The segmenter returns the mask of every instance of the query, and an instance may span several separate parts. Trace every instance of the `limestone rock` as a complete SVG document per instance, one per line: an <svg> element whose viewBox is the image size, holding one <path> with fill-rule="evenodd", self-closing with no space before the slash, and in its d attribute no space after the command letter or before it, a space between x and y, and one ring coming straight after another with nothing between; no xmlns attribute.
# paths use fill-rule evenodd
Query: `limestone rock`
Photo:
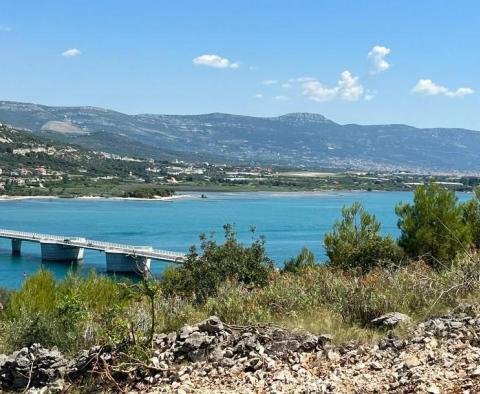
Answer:
<svg viewBox="0 0 480 394"><path fill-rule="evenodd" d="M397 326L398 324L410 321L410 317L404 314L397 312L391 312L374 319L371 322L371 324L378 327L382 327L389 328Z"/></svg>

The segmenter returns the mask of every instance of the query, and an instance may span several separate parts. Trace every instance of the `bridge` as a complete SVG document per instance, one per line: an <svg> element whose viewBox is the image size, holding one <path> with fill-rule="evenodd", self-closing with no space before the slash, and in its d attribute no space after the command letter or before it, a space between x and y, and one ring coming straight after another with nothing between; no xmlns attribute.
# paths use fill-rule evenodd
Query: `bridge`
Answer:
<svg viewBox="0 0 480 394"><path fill-rule="evenodd" d="M43 261L71 262L83 260L85 249L104 252L106 256L106 267L108 272L133 272L142 273L150 268L151 260L155 260L176 263L183 263L186 258L185 254L169 251L156 249L148 246L137 246L121 244L90 240L82 237L66 237L54 235L35 233L17 231L5 229L0 229L0 238L10 239L12 244L12 255L20 255L22 242L32 242L39 243L41 247L41 255Z"/></svg>

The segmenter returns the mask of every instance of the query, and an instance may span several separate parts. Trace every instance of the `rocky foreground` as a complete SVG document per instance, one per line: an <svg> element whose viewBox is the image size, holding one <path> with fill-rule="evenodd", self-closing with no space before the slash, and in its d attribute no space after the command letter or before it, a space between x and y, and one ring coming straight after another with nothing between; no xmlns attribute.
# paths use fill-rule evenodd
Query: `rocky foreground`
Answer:
<svg viewBox="0 0 480 394"><path fill-rule="evenodd" d="M357 345L353 343L340 346L333 345L328 335L315 336L302 332L293 332L274 327L240 327L226 325L214 316L194 326L186 326L177 332L155 336L155 349L149 363L127 358L119 350L97 347L83 352L73 359L67 359L56 349L50 350L34 345L9 355L0 355L0 386L4 392L21 391L30 393L63 392L75 387L82 392L84 376L97 376L98 385L86 387L85 392L102 392L108 386L114 392L149 393L413 393L480 393L480 317L473 306L463 306L442 317L434 318L412 327L405 339L389 338L372 345ZM387 329L408 318L400 314L390 314L375 321Z"/></svg>

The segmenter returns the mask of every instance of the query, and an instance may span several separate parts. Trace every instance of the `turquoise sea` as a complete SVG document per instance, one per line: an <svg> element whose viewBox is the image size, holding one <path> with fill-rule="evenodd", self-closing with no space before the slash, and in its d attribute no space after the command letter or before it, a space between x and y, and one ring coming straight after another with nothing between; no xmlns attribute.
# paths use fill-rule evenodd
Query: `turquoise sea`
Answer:
<svg viewBox="0 0 480 394"><path fill-rule="evenodd" d="M269 255L281 266L284 260L297 254L304 245L310 248L320 261L324 259L322 236L340 216L341 207L360 200L383 224L383 232L398 236L394 207L398 202L411 202L412 192L342 192L320 193L207 193L208 199L201 199L199 194L189 193L192 197L170 201L140 201L53 199L0 201L0 228L68 236L82 236L90 239L137 245L147 245L162 249L186 252L191 244L198 244L199 233L213 234L220 240L223 235L223 224L234 223L240 240L247 242L251 239L250 226L256 226L257 234L266 236ZM25 276L36 272L42 265L39 245L23 243L21 257L11 257L10 240L0 239L0 287L19 288ZM104 254L87 250L84 261L74 266L67 263L44 263L60 279L71 269L86 273L93 269L103 273L105 266ZM153 271L158 274L166 267L166 263L152 262ZM461 199L469 198L467 194L459 194Z"/></svg>

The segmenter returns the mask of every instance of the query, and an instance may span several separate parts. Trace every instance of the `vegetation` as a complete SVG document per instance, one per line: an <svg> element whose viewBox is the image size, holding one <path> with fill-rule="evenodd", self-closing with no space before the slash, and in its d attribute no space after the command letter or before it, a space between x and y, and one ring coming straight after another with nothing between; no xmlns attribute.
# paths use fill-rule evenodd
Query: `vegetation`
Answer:
<svg viewBox="0 0 480 394"><path fill-rule="evenodd" d="M325 234L324 240L326 252L329 259L327 263L331 266L344 269L359 269L363 271L368 271L378 266L386 267L400 264L404 256L401 249L397 245L394 239L389 236L383 236L380 234L381 224L376 220L375 216L369 214L360 203L356 202L350 207L343 207L342 212L343 220L335 222L332 232Z"/></svg>
<svg viewBox="0 0 480 394"><path fill-rule="evenodd" d="M468 251L472 241L472 224L464 222L464 206L458 202L454 192L432 182L426 185L418 187L414 193L414 204L399 204L396 208L396 212L399 217L398 226L402 232L398 243L411 258L423 258L430 264L437 267L451 264L459 252ZM468 208L467 212L472 213L472 209Z"/></svg>
<svg viewBox="0 0 480 394"><path fill-rule="evenodd" d="M463 205L463 216L464 222L470 229L472 237L472 241L475 248L480 249L480 189L476 189L474 197Z"/></svg>
<svg viewBox="0 0 480 394"><path fill-rule="evenodd" d="M207 239L205 235L200 236L202 255L198 254L196 248L192 246L185 262L181 267L167 273L164 280L164 289L169 295L179 294L192 297L199 302L205 301L208 297L215 296L220 285L229 279L233 279L248 287L263 286L267 284L269 276L273 272L274 262L267 255L265 249L265 239L254 237L251 246L244 246L237 241L234 229L231 225L225 225L225 242L220 246L213 238ZM256 230L251 228L253 236Z"/></svg>
<svg viewBox="0 0 480 394"><path fill-rule="evenodd" d="M146 198L151 199L157 197L170 197L174 195L174 191L171 189L162 188L158 187L152 187L150 188L144 187L124 192L124 197L133 198Z"/></svg>
<svg viewBox="0 0 480 394"><path fill-rule="evenodd" d="M308 248L304 247L299 254L299 255L286 261L285 262L283 268L284 272L296 273L300 273L315 266L315 257L313 253Z"/></svg>

